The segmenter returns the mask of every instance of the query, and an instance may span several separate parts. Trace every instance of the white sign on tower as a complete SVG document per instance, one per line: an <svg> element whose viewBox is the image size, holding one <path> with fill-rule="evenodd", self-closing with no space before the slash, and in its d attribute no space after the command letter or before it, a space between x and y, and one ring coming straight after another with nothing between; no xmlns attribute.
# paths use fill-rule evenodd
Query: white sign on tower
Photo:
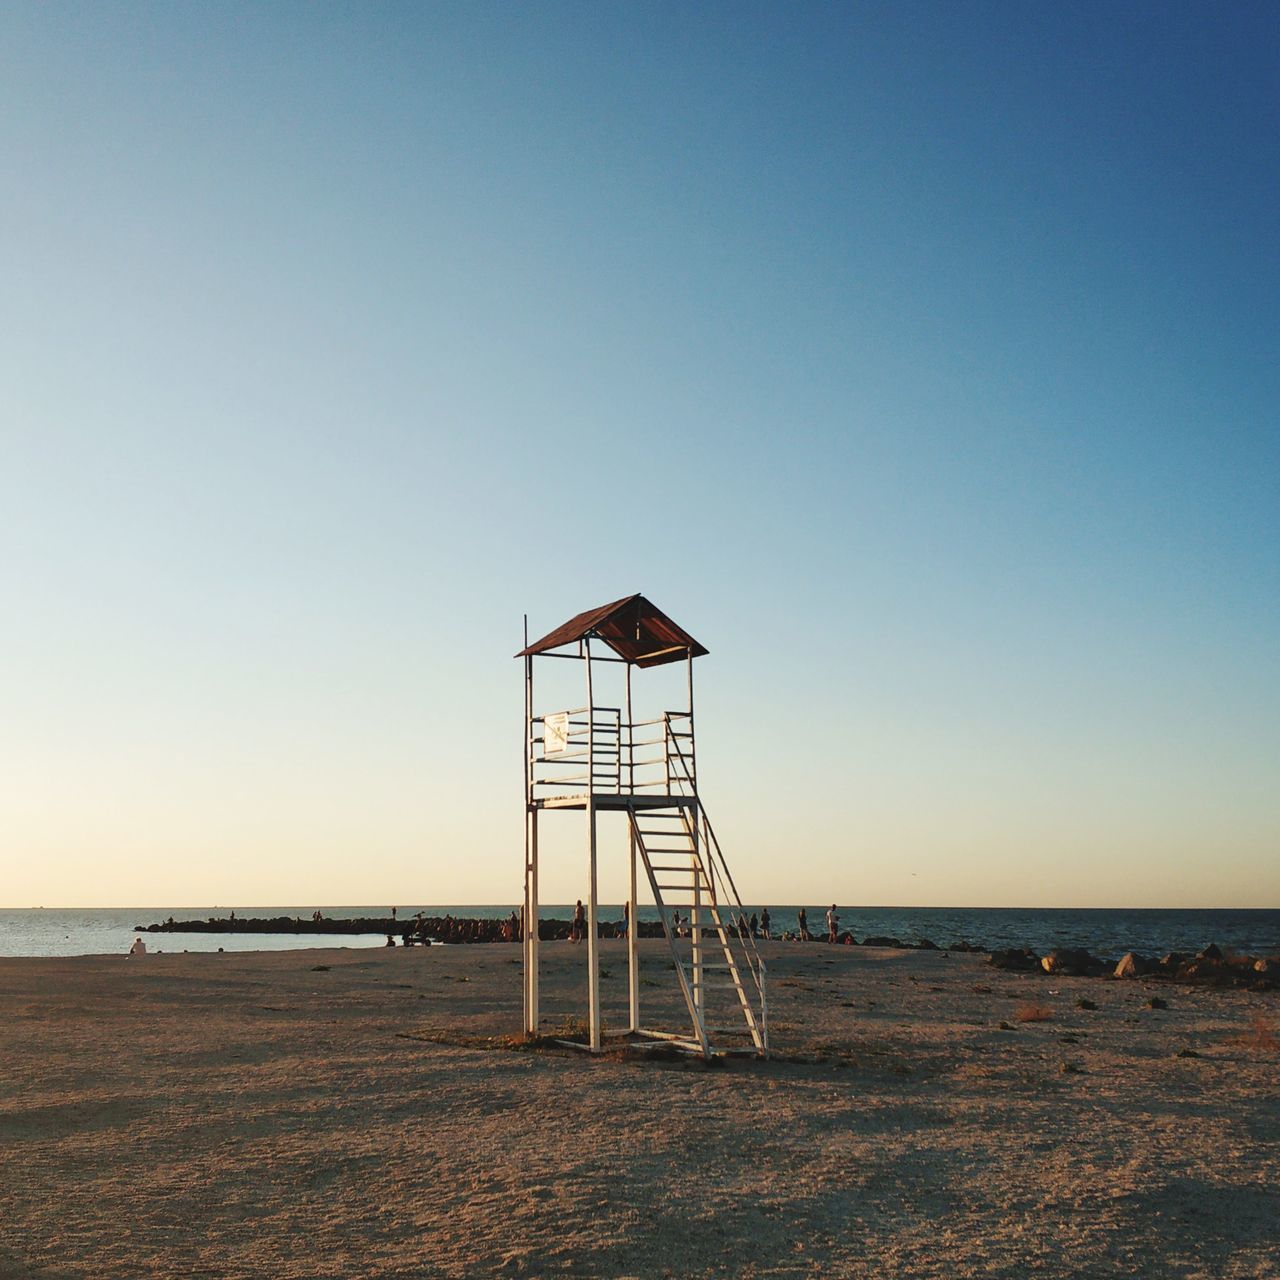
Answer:
<svg viewBox="0 0 1280 1280"><path fill-rule="evenodd" d="M569 712L547 714L544 720L544 756L560 755L567 751L569 744Z"/></svg>

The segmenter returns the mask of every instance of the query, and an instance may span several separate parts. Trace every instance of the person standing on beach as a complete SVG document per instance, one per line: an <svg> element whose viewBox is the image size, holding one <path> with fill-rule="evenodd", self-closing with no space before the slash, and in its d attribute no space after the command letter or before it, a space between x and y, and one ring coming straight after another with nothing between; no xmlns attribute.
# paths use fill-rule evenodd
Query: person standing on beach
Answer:
<svg viewBox="0 0 1280 1280"><path fill-rule="evenodd" d="M761 936L766 940L771 940L770 923L770 914L767 906L764 907L760 918Z"/></svg>
<svg viewBox="0 0 1280 1280"><path fill-rule="evenodd" d="M623 903L623 913L621 927L619 937L625 939L628 937L630 926L629 903Z"/></svg>
<svg viewBox="0 0 1280 1280"><path fill-rule="evenodd" d="M585 938L585 910L582 902L579 898L576 903L570 933L570 941L575 943L581 941Z"/></svg>
<svg viewBox="0 0 1280 1280"><path fill-rule="evenodd" d="M834 945L837 941L839 922L836 912L836 904L832 904L826 914L828 930L828 942Z"/></svg>
<svg viewBox="0 0 1280 1280"><path fill-rule="evenodd" d="M811 939L807 926L807 912L805 908L801 907L798 913L798 920L800 941L810 941Z"/></svg>

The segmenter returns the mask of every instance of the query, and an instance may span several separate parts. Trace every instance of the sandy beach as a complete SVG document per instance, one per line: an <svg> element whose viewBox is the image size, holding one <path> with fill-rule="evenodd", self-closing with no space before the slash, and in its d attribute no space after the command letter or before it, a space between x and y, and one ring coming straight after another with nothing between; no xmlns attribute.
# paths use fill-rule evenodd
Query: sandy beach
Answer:
<svg viewBox="0 0 1280 1280"><path fill-rule="evenodd" d="M851 1276L1075 1276L1252 1277L1280 1275L1279 1057L1257 1026L1280 1027L1275 995L995 972L974 955L768 944L773 1061L718 1066L513 1048L504 1039L520 1026L519 946L0 960L0 1277L51 1280L74 1277ZM582 952L564 943L545 947L545 1007L569 1017L582 1013ZM676 1016L663 944L645 943L642 999ZM606 1013L626 999L622 944L604 943Z"/></svg>

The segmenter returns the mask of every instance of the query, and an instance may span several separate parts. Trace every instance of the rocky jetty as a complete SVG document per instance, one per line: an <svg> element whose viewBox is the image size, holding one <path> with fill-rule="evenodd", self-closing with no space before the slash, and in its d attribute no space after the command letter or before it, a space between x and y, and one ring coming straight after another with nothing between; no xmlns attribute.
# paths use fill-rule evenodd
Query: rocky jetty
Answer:
<svg viewBox="0 0 1280 1280"><path fill-rule="evenodd" d="M366 935L384 935L399 942L408 937L450 943L482 943L518 940L519 932L510 917L497 919L446 917L364 917L344 919L287 917L255 918L212 917L204 920L169 920L159 923L135 926L135 932L160 933L246 934L288 934L320 937ZM568 939L572 921L543 917L539 922L539 938L547 941ZM601 921L600 936L607 939L621 936L621 922ZM640 921L639 937L661 937L661 923Z"/></svg>
<svg viewBox="0 0 1280 1280"><path fill-rule="evenodd" d="M1228 953L1213 943L1191 957L1175 951L1157 959L1129 951L1117 962L1097 957L1082 949L1056 949L1042 956L1030 948L1004 948L990 952L987 963L999 969L1017 972L1037 972L1057 976L1111 977L1118 980L1163 979L1174 982L1223 987L1246 987L1253 990L1273 990L1280 987L1280 957L1256 957Z"/></svg>
<svg viewBox="0 0 1280 1280"><path fill-rule="evenodd" d="M1225 952L1213 943L1192 957L1180 953L1170 953L1159 959L1145 957L1137 953L1128 953L1114 966L1113 975L1116 979L1163 978L1178 982L1201 984L1223 987L1245 987L1256 990L1272 990L1280 986L1280 956L1256 957Z"/></svg>

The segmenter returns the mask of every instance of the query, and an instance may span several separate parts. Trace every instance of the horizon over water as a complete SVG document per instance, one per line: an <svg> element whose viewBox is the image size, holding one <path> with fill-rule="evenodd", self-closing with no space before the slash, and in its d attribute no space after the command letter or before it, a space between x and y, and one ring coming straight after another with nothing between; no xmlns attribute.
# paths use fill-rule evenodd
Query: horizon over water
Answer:
<svg viewBox="0 0 1280 1280"><path fill-rule="evenodd" d="M961 940L990 948L1029 946L1043 953L1056 947L1082 947L1103 958L1117 958L1128 950L1148 954L1198 950L1211 942L1247 954L1280 953L1280 908L1202 908L841 907L837 910L841 927L860 939L880 935L915 944L927 938L945 949ZM203 906L112 908L0 908L0 958L125 954L136 929L174 917L180 920L225 919L232 908ZM385 935L237 934L166 933L146 936L150 950L170 953L385 946ZM420 911L429 916L503 918L519 906L513 903L497 905L397 905L400 921ZM315 906L235 907L238 918L296 916L308 920ZM390 906L319 906L328 919L389 915ZM798 905L769 906L773 935L796 930ZM808 905L810 932L824 934L826 904ZM569 919L573 904L542 904L542 917ZM601 903L600 917L608 922L621 918L621 904ZM640 920L658 920L656 907L640 906ZM759 912L762 906L747 904L746 913Z"/></svg>

